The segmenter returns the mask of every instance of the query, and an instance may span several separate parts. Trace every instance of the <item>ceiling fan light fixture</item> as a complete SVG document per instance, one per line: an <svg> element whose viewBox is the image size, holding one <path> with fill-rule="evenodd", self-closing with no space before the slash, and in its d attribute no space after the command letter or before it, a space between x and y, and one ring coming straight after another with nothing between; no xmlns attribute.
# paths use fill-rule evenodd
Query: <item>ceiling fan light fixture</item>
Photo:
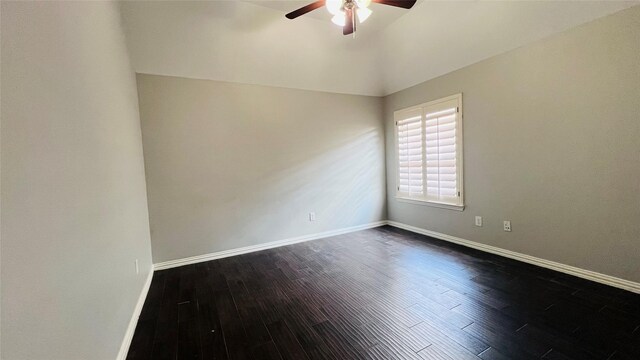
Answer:
<svg viewBox="0 0 640 360"><path fill-rule="evenodd" d="M412 8L415 4L417 0L315 0L314 2L286 14L285 17L289 19L295 19L301 16L324 6L332 16L332 22L337 25L343 27L343 35L355 34L356 28L356 22L363 23L373 12L367 7L373 2L379 4L408 9Z"/></svg>
<svg viewBox="0 0 640 360"><path fill-rule="evenodd" d="M341 11L339 11L332 17L331 21L335 24L341 27L344 27L346 23L346 19L345 16L346 16L345 12Z"/></svg>
<svg viewBox="0 0 640 360"><path fill-rule="evenodd" d="M328 12L332 14L332 15L336 15L341 12L342 5L343 1L341 0L326 0L325 7L327 8Z"/></svg>
<svg viewBox="0 0 640 360"><path fill-rule="evenodd" d="M362 23L369 18L373 11L365 7L361 7L357 9L356 8L356 12L359 22Z"/></svg>

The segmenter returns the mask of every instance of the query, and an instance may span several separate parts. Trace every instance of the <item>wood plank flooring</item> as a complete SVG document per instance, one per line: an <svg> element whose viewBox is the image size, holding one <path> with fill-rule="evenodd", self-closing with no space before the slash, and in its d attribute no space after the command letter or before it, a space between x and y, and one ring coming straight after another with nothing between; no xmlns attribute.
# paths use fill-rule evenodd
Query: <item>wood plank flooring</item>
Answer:
<svg viewBox="0 0 640 360"><path fill-rule="evenodd" d="M587 360L640 359L640 296L632 293L390 227L383 227L350 234L156 272L138 324L127 359L293 359L436 359L440 360L493 359L564 359Z"/></svg>

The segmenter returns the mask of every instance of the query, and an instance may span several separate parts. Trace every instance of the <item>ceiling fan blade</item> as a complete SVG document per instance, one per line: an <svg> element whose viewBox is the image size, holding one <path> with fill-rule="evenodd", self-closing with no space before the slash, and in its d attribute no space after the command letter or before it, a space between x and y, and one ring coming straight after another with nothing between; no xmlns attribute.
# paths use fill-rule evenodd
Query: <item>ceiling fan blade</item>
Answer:
<svg viewBox="0 0 640 360"><path fill-rule="evenodd" d="M353 9L350 9L345 11L345 24L343 28L343 35L347 35L351 34L355 31L355 27L353 15Z"/></svg>
<svg viewBox="0 0 640 360"><path fill-rule="evenodd" d="M417 0L372 0L372 2L391 6L398 7L406 9L409 9L413 7Z"/></svg>
<svg viewBox="0 0 640 360"><path fill-rule="evenodd" d="M312 11L325 5L326 0L319 0L291 12L285 15L288 19L294 19L300 16Z"/></svg>

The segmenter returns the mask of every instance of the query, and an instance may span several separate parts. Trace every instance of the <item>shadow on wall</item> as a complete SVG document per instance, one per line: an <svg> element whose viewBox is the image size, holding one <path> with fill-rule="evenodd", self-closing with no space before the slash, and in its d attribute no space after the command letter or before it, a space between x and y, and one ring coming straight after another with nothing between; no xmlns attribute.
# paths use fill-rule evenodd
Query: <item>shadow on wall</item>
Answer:
<svg viewBox="0 0 640 360"><path fill-rule="evenodd" d="M379 194L384 193L384 182L380 176L382 169L379 163L382 143L382 135L378 129L371 129L356 137L327 148L327 150L295 166L273 172L274 176L265 180L266 187L263 191L282 199L283 207L291 209L293 218L283 220L276 224L270 224L262 230L270 232L283 227L288 234L296 230L295 222L302 213L305 218L310 210L316 211L318 220L332 225L322 230L356 225L370 222L382 216L381 201ZM316 208L310 209L308 204L319 204Z"/></svg>
<svg viewBox="0 0 640 360"><path fill-rule="evenodd" d="M318 226L310 226L310 232L317 232L371 222L383 216L382 201L380 194L384 193L384 181L381 177L382 169L379 162L382 143L382 135L378 129L371 129L354 138L326 148L292 166L279 169L271 169L270 175L263 179L253 179L252 183L255 188L239 194L230 205L237 210L237 216L249 219L257 219L255 228L249 225L241 229L230 229L230 236L251 239L248 243L278 240L283 236L300 235L300 224L309 223L308 216L309 211L316 212ZM268 235L270 239L256 239L256 234L283 234L279 237ZM283 210L285 216L273 216L273 208Z"/></svg>
<svg viewBox="0 0 640 360"><path fill-rule="evenodd" d="M305 153L305 148L298 145L280 144L276 153L262 154L266 142L255 139L242 156L234 158L234 164L221 166L223 182L209 174L212 162L227 161L230 154L217 152L204 159L192 159L188 167L198 179L191 178L188 185L178 179L164 179L162 187L151 190L161 191L163 197L172 199L151 210L157 215L150 219L158 237L153 240L162 243L156 262L197 255L358 225L381 220L384 216L385 187L383 157L383 134L381 128L368 127L357 132L349 131L349 136L343 135L340 143L329 142L324 139L313 139L313 133L305 137L308 143L317 142L323 145L310 144L314 151ZM316 212L316 222L309 221L309 212ZM289 148L298 149L300 154L292 154ZM162 219L168 219L172 224L163 223ZM203 167L207 167L204 173L198 173Z"/></svg>

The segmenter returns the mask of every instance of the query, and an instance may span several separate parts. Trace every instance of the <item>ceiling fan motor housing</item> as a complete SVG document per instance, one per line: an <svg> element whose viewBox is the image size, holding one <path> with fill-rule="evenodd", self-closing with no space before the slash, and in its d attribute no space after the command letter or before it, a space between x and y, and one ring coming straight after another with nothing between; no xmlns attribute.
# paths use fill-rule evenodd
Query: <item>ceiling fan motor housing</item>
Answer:
<svg viewBox="0 0 640 360"><path fill-rule="evenodd" d="M343 4L343 8L346 10L350 10L355 8L356 6L356 4L354 0L344 0Z"/></svg>

